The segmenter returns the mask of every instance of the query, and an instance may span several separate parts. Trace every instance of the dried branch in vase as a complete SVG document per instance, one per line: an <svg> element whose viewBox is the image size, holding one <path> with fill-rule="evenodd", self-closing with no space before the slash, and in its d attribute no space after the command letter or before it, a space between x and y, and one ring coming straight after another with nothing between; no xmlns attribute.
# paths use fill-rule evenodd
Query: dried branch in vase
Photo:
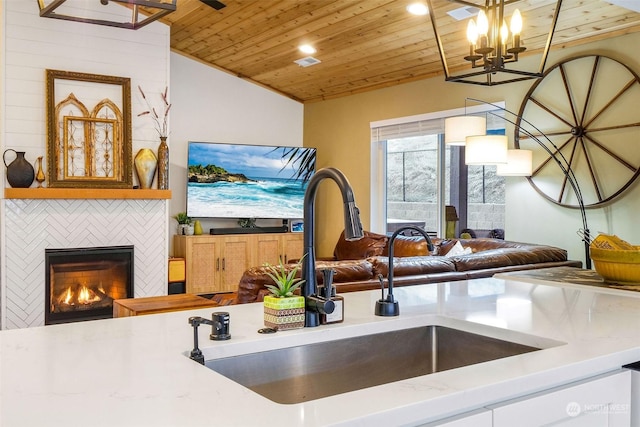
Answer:
<svg viewBox="0 0 640 427"><path fill-rule="evenodd" d="M161 96L163 103L163 114L160 116L155 108L151 104L140 86L138 85L139 92L146 103L148 108L147 110L138 114L138 117L146 115L150 115L154 121L156 129L160 137L168 137L168 116L171 106L169 102L167 97L168 87L165 87L165 89Z"/></svg>

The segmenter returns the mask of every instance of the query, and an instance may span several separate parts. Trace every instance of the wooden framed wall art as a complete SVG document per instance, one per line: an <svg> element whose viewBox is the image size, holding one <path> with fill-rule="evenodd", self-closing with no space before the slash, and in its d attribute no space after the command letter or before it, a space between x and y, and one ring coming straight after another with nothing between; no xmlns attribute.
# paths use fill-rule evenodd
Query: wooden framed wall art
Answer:
<svg viewBox="0 0 640 427"><path fill-rule="evenodd" d="M48 176L49 187L82 188L132 188L131 96L130 78L52 70L46 70Z"/></svg>

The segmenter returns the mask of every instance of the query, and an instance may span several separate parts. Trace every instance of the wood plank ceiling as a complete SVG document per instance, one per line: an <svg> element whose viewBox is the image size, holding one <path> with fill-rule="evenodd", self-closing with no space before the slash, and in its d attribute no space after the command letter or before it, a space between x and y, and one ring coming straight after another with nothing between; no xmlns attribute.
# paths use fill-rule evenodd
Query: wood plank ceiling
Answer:
<svg viewBox="0 0 640 427"><path fill-rule="evenodd" d="M432 77L443 73L429 16L412 16L405 10L409 0L223 0L225 8L216 10L198 0L178 0L177 10L164 19L171 27L171 47L175 51L305 103L334 98ZM554 49L640 30L640 14L601 0L564 0L553 41ZM439 24L443 24L445 51L454 52L455 59L449 65L451 69L469 68L460 58L469 52L466 37L467 20L457 22L444 14L448 10L460 8L461 4L443 0L432 0ZM544 20L550 20L555 0L522 0L517 4L525 21L523 37L530 53L540 52L548 29ZM302 42L312 44L318 50L312 56L322 62L309 67L300 66L293 62L306 56L297 49ZM477 5L485 0L468 0Z"/></svg>

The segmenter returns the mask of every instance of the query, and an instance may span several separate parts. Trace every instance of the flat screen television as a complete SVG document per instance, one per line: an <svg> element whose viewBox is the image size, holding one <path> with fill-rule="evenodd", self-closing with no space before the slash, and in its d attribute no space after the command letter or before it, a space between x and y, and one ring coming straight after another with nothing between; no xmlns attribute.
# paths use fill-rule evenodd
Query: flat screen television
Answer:
<svg viewBox="0 0 640 427"><path fill-rule="evenodd" d="M308 182L315 171L316 149L304 147L249 145L190 141L188 147L187 215L196 218L260 218L279 219L302 218L304 196Z"/></svg>

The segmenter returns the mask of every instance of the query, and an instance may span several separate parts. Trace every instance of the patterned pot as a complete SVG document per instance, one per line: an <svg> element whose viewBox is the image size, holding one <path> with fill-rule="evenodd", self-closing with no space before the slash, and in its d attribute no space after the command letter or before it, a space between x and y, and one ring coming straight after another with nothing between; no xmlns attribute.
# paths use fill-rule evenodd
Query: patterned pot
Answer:
<svg viewBox="0 0 640 427"><path fill-rule="evenodd" d="M273 329L282 330L295 329L304 327L305 319L305 299L301 296L297 296L282 298L271 296L265 296L263 304L264 306L264 325Z"/></svg>

